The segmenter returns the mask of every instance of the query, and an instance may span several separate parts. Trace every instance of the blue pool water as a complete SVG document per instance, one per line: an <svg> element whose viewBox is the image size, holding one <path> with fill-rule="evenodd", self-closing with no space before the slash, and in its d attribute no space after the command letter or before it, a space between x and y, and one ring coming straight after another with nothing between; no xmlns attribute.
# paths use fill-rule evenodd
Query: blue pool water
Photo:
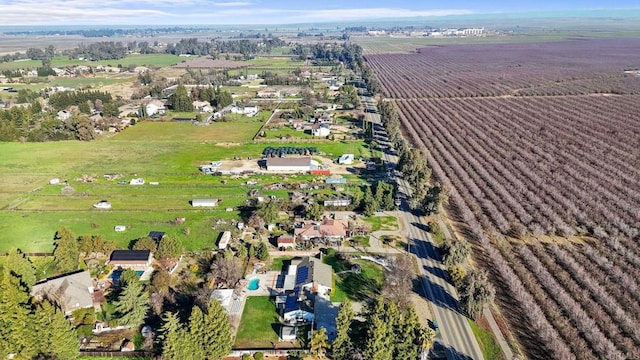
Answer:
<svg viewBox="0 0 640 360"><path fill-rule="evenodd" d="M250 280L247 288L249 289L247 290L257 290L259 287L259 280L260 279L254 278Z"/></svg>
<svg viewBox="0 0 640 360"><path fill-rule="evenodd" d="M142 275L144 272L145 271L137 270L139 271L135 271L138 276L142 276Z"/></svg>

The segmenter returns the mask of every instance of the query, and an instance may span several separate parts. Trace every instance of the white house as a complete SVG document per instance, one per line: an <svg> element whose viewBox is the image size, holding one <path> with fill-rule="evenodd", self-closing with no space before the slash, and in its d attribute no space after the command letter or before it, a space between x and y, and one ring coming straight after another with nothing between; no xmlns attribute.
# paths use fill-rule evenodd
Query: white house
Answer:
<svg viewBox="0 0 640 360"><path fill-rule="evenodd" d="M231 113L244 115L249 117L253 117L254 116L258 113L259 109L257 106L249 107L251 106L246 106L242 108L241 108L234 105L230 108Z"/></svg>
<svg viewBox="0 0 640 360"><path fill-rule="evenodd" d="M330 130L330 126L327 124L320 124L312 130L312 135L318 137L324 137L329 136L331 132Z"/></svg>
<svg viewBox="0 0 640 360"><path fill-rule="evenodd" d="M274 157L272 158L267 158L266 162L266 166L268 171L282 171L289 172L293 171L300 172L307 172L314 169L318 169L319 163L310 157L292 158L282 158Z"/></svg>
<svg viewBox="0 0 640 360"><path fill-rule="evenodd" d="M56 185L60 184L60 179L58 178L52 178L51 180L50 178L49 184L52 185Z"/></svg>
<svg viewBox="0 0 640 360"><path fill-rule="evenodd" d="M342 165L349 165L353 164L354 160L354 154L344 154L340 156L338 160L338 163Z"/></svg>
<svg viewBox="0 0 640 360"><path fill-rule="evenodd" d="M194 207L216 207L218 204L218 199L195 199L191 201L191 205Z"/></svg>
<svg viewBox="0 0 640 360"><path fill-rule="evenodd" d="M160 114L160 115L164 114L166 109L165 105L162 101L158 100L152 100L145 105L146 114L147 116L151 116L156 114Z"/></svg>

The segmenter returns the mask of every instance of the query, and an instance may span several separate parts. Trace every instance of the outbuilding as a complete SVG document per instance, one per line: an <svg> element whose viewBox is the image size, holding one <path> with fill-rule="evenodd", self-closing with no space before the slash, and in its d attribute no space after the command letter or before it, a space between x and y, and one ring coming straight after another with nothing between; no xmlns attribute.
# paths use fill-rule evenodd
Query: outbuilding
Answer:
<svg viewBox="0 0 640 360"><path fill-rule="evenodd" d="M218 199L195 199L191 201L191 205L194 207L216 207L218 204Z"/></svg>
<svg viewBox="0 0 640 360"><path fill-rule="evenodd" d="M268 171L283 171L288 172L292 171L303 172L307 172L318 168L319 165L317 161L314 160L310 157L300 157L294 158L280 157L274 157L266 159L266 166Z"/></svg>

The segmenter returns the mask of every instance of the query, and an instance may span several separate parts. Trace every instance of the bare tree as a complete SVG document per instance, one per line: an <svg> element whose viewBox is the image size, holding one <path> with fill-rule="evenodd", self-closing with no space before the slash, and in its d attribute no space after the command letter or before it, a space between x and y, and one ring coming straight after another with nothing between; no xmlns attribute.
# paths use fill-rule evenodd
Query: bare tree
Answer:
<svg viewBox="0 0 640 360"><path fill-rule="evenodd" d="M223 283L230 287L235 287L242 276L242 263L235 257L230 258L222 257L217 259L211 264L210 271L206 278L210 281L214 281Z"/></svg>
<svg viewBox="0 0 640 360"><path fill-rule="evenodd" d="M411 255L399 255L389 259L383 292L385 297L396 304L401 308L407 308L410 302L410 300L407 295L411 292L413 286L412 282L415 276L415 270Z"/></svg>

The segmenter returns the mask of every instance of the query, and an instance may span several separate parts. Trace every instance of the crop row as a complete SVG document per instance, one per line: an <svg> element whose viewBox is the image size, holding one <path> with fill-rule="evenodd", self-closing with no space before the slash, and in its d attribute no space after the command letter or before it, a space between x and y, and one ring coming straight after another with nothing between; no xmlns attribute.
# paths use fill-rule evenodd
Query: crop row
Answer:
<svg viewBox="0 0 640 360"><path fill-rule="evenodd" d="M452 205L492 261L510 294L518 300L527 313L535 303L539 309L527 319L554 358L569 358L567 351L579 359L634 357L638 355L640 339L632 325L638 322L640 252L634 238L638 236L638 210L640 203L638 177L638 151L632 147L639 131L637 98L612 99L607 97L568 97L556 98L465 99L396 101L406 131L415 143L425 151L436 176L446 185L452 188ZM511 236L531 233L535 235L588 233L610 243L615 255L612 260L597 253L599 247L571 247L571 251L553 247L549 254L540 248L520 248L515 256L510 249L497 251L485 234L496 232ZM588 109L585 117L578 111L560 111L556 109ZM555 342L549 343L549 333L558 331ZM602 113L614 104L619 105L615 112ZM598 259L600 266L586 266ZM554 330L546 329L545 324L552 324Z"/></svg>

